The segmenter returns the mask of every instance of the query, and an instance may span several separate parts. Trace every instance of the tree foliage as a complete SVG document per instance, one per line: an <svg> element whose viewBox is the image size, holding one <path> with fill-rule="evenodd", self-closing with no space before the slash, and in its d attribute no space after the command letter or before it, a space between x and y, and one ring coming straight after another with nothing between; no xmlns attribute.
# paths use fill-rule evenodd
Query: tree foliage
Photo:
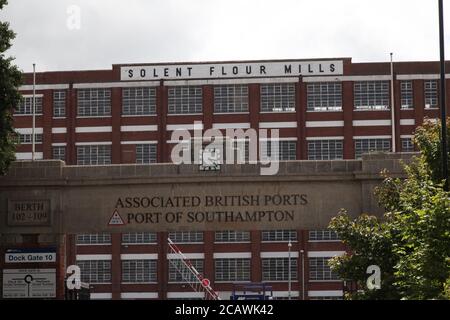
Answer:
<svg viewBox="0 0 450 320"><path fill-rule="evenodd" d="M350 253L340 257L333 258L330 262L331 267L343 278L357 282L359 291L349 294L349 299L450 299L450 193L443 190L443 185L441 165L440 125L425 120L424 125L416 130L414 142L421 153L408 164L403 164L407 179L395 179L389 176L388 172L382 172L385 181L375 190L380 205L387 211L382 219L367 215L362 215L353 220L343 211L331 221L330 226L350 248ZM378 265L381 269L381 290L368 290L366 286L367 277L366 270L369 265ZM450 136L450 129L446 132Z"/></svg>
<svg viewBox="0 0 450 320"><path fill-rule="evenodd" d="M10 164L15 158L15 132L13 128L13 121L12 112L14 107L20 102L21 96L18 90L22 80L22 74L13 63L13 57L6 57L5 53L11 46L11 41L15 38L15 34L9 27L9 22L0 22L0 175L5 174ZM0 11L7 4L7 0L0 0Z"/></svg>

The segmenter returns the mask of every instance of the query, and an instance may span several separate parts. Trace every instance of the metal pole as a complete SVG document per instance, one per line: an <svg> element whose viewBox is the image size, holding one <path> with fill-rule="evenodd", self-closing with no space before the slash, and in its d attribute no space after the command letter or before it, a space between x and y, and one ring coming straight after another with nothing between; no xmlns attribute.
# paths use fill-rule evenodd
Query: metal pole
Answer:
<svg viewBox="0 0 450 320"><path fill-rule="evenodd" d="M300 252L302 256L302 300L305 300L305 271L304 250L301 250Z"/></svg>
<svg viewBox="0 0 450 320"><path fill-rule="evenodd" d="M443 5L443 0L439 0L439 28L440 50L440 93L441 125L441 138L442 160L442 171L444 182L444 190L447 191L449 190L448 167L448 152L447 137L446 114L446 93L445 70L445 59L444 36L444 28Z"/></svg>
<svg viewBox="0 0 450 320"><path fill-rule="evenodd" d="M288 299L291 300L291 248L292 244L290 239L288 245Z"/></svg>
<svg viewBox="0 0 450 320"><path fill-rule="evenodd" d="M391 76L391 130L392 140L392 152L396 152L396 138L395 119L395 108L394 87L394 76L393 57L393 53L390 53Z"/></svg>
<svg viewBox="0 0 450 320"><path fill-rule="evenodd" d="M36 81L35 72L35 63L33 63L33 90L32 109L32 161L36 160L35 159L35 110L35 104L36 100L35 93L35 85Z"/></svg>

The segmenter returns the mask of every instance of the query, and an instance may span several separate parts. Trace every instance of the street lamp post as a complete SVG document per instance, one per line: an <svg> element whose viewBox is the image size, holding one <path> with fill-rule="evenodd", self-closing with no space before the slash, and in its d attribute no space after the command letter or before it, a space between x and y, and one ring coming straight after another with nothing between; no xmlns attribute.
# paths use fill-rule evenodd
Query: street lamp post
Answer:
<svg viewBox="0 0 450 320"><path fill-rule="evenodd" d="M441 101L440 105L441 113L441 138L442 160L442 173L444 181L444 190L449 191L448 166L447 136L446 115L446 93L445 70L445 59L444 36L444 28L443 5L443 0L439 0L439 28L440 50L440 97Z"/></svg>
<svg viewBox="0 0 450 320"><path fill-rule="evenodd" d="M288 247L288 300L291 300L291 250L292 244L290 239L289 238Z"/></svg>
<svg viewBox="0 0 450 320"><path fill-rule="evenodd" d="M301 256L302 262L301 260L302 266L302 300L305 300L305 254L304 250L300 250Z"/></svg>
<svg viewBox="0 0 450 320"><path fill-rule="evenodd" d="M36 64L34 62L33 65L33 87L32 106L32 161L36 160L35 159L35 131L36 113L36 92L35 94L36 88L36 77L35 68Z"/></svg>

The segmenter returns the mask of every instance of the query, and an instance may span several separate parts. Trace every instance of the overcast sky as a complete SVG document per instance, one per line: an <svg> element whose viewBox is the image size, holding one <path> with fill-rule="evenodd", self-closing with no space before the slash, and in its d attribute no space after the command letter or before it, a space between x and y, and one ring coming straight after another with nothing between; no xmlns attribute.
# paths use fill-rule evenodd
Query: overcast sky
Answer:
<svg viewBox="0 0 450 320"><path fill-rule="evenodd" d="M258 59L294 59L350 57L356 62L389 61L389 52L394 52L394 60L439 60L438 27L438 0L125 0L10 0L8 4L0 14L0 21L9 21L17 35L12 48L8 53L16 57L16 63L23 71L31 71L33 61L37 64L37 71L91 69L111 69L111 64L122 63L181 62ZM446 27L446 51L450 52L450 30ZM450 1L444 1L446 5L444 15L450 20ZM79 21L76 14L78 7L80 12Z"/></svg>

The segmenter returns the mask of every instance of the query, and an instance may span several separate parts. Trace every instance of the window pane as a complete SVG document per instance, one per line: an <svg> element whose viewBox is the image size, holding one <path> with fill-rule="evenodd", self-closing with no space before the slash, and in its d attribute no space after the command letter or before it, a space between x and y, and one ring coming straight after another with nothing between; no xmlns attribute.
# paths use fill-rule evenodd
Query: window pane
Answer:
<svg viewBox="0 0 450 320"><path fill-rule="evenodd" d="M219 231L215 232L215 241L218 242L246 242L250 241L250 232L246 231Z"/></svg>
<svg viewBox="0 0 450 320"><path fill-rule="evenodd" d="M401 138L402 150L404 152L414 152L414 146L412 140L412 138Z"/></svg>
<svg viewBox="0 0 450 320"><path fill-rule="evenodd" d="M77 92L78 105L77 106L78 112L78 116L107 116L111 115L111 91L108 89L79 89Z"/></svg>
<svg viewBox="0 0 450 320"><path fill-rule="evenodd" d="M98 234L78 234L76 237L76 244L111 244L111 235L107 233L100 233Z"/></svg>
<svg viewBox="0 0 450 320"><path fill-rule="evenodd" d="M278 112L295 111L295 88L294 84L262 84L260 88L261 102L261 112Z"/></svg>
<svg viewBox="0 0 450 320"><path fill-rule="evenodd" d="M66 113L66 91L54 91L53 96L53 117L65 117Z"/></svg>
<svg viewBox="0 0 450 320"><path fill-rule="evenodd" d="M333 272L328 264L328 262L330 258L324 257L316 257L314 258L309 258L309 267L310 275L309 279L312 280L339 280L337 273Z"/></svg>
<svg viewBox="0 0 450 320"><path fill-rule="evenodd" d="M355 159L359 159L361 158L363 153L376 152L390 152L391 150L391 140L389 139L356 139L354 143L355 143Z"/></svg>
<svg viewBox="0 0 450 320"><path fill-rule="evenodd" d="M358 81L354 83L354 105L355 109L360 110L385 110L389 109L389 81Z"/></svg>
<svg viewBox="0 0 450 320"><path fill-rule="evenodd" d="M122 91L122 115L152 115L156 114L156 88L141 87L143 88L124 88Z"/></svg>
<svg viewBox="0 0 450 320"><path fill-rule="evenodd" d="M152 244L157 242L157 236L156 232L143 232L139 233L123 233L122 236L122 244Z"/></svg>
<svg viewBox="0 0 450 320"><path fill-rule="evenodd" d="M310 230L309 233L309 240L316 241L332 241L339 240L337 233L331 230Z"/></svg>
<svg viewBox="0 0 450 320"><path fill-rule="evenodd" d="M274 147L274 151L278 151L276 160L277 159L281 161L292 160L296 160L297 151L296 149L297 145L297 141L273 141L267 140L269 141L260 141L260 158L265 160L272 157L272 143L278 143L278 148Z"/></svg>
<svg viewBox="0 0 450 320"><path fill-rule="evenodd" d="M136 163L141 164L145 164L156 163L157 161L157 145L155 144L139 144L137 145L136 146Z"/></svg>
<svg viewBox="0 0 450 320"><path fill-rule="evenodd" d="M229 113L244 112L248 112L248 87L245 85L226 85L222 86L214 86L214 112L219 113Z"/></svg>
<svg viewBox="0 0 450 320"><path fill-rule="evenodd" d="M251 259L215 259L215 281L225 281L229 282L238 281L250 281L251 277L250 276L250 269Z"/></svg>
<svg viewBox="0 0 450 320"><path fill-rule="evenodd" d="M187 114L202 113L202 87L193 87L181 86L179 87L170 87L168 90L168 114Z"/></svg>
<svg viewBox="0 0 450 320"><path fill-rule="evenodd" d="M175 243L202 243L203 241L203 232L169 232L169 238Z"/></svg>
<svg viewBox="0 0 450 320"><path fill-rule="evenodd" d="M81 281L87 283L91 284L100 283L111 283L111 260L89 260L87 261L77 261L76 264L80 267L81 271Z"/></svg>
<svg viewBox="0 0 450 320"><path fill-rule="evenodd" d="M342 110L342 87L341 83L337 82L319 82L315 83L307 83L307 111L338 111Z"/></svg>
<svg viewBox="0 0 450 320"><path fill-rule="evenodd" d="M77 165L94 165L111 164L111 145L91 145L89 146L77 146Z"/></svg>
<svg viewBox="0 0 450 320"><path fill-rule="evenodd" d="M156 282L157 278L157 260L149 260L122 260L122 283L143 283Z"/></svg>
<svg viewBox="0 0 450 320"><path fill-rule="evenodd" d="M413 88L412 81L401 81L401 108L404 109L412 109L413 107Z"/></svg>
<svg viewBox="0 0 450 320"><path fill-rule="evenodd" d="M343 140L319 140L315 141L308 141L308 160L336 160L343 159Z"/></svg>
<svg viewBox="0 0 450 320"><path fill-rule="evenodd" d="M438 81L436 80L428 80L424 81L424 88L425 104L425 108L437 108L439 104L438 103Z"/></svg>
<svg viewBox="0 0 450 320"><path fill-rule="evenodd" d="M192 282L196 280L196 277L192 273L187 271L185 266L184 266L182 261L178 259L170 259L168 264L169 268L169 282L181 283L189 281ZM194 260L189 260L193 267L201 274L203 273L204 261L201 259L192 259Z"/></svg>
<svg viewBox="0 0 450 320"><path fill-rule="evenodd" d="M32 115L33 105L33 97L31 96L26 96L21 100L15 111L15 114L19 114L26 115L24 114ZM42 96L36 96L35 99L35 114L42 114Z"/></svg>
<svg viewBox="0 0 450 320"><path fill-rule="evenodd" d="M262 258L262 281L289 281L289 258ZM297 259L291 257L290 262L290 280L297 280Z"/></svg>
<svg viewBox="0 0 450 320"><path fill-rule="evenodd" d="M297 239L297 231L295 230L269 230L267 231L262 231L262 241L269 242L274 242L281 241L286 242L290 240L292 241L296 241Z"/></svg>
<svg viewBox="0 0 450 320"><path fill-rule="evenodd" d="M53 147L52 148L52 157L53 159L57 159L65 161L65 151L66 147L64 146L55 146Z"/></svg>

